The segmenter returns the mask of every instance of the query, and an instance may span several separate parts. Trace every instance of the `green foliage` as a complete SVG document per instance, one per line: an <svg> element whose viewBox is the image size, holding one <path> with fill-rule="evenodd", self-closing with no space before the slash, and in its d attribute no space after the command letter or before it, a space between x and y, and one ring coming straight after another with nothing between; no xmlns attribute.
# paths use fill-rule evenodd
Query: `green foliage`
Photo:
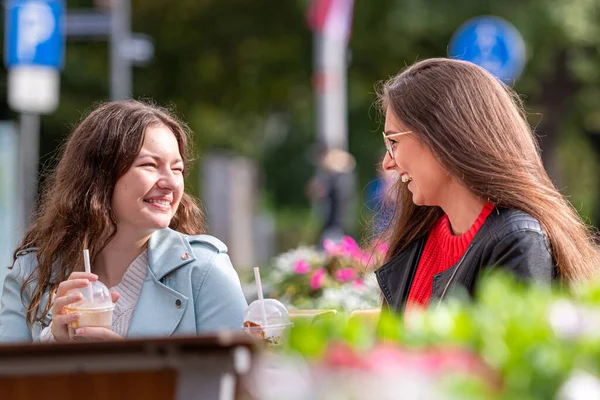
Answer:
<svg viewBox="0 0 600 400"><path fill-rule="evenodd" d="M564 289L525 285L514 281L508 275L494 274L483 278L475 303L456 299L433 308L428 313L410 313L403 319L388 313L383 313L376 327L358 319L349 320L343 315L330 318L326 322L310 326L303 324L292 328L285 350L314 358L322 357L330 346L337 343L345 343L356 349L368 350L376 343L394 343L404 349L471 349L497 374L501 382L501 390L495 393L493 399L554 399L560 387L576 369L598 375L600 364L600 342L597 331L587 333L577 328L569 336L559 333L573 324L573 314L562 314L555 306L567 301L576 308L583 307L594 312L588 316L587 324L598 324L600 319L600 282L579 287L575 295L568 294ZM462 376L451 379L447 384L463 398L490 398L489 386L483 391L481 380Z"/></svg>
<svg viewBox="0 0 600 400"><path fill-rule="evenodd" d="M563 135L560 139L557 155L561 169L562 181L569 185L561 188L564 194L568 195L571 202L578 211L580 215L590 223L600 217L595 207L598 202L598 179L597 179L599 168L597 155L589 143L589 139L582 135L579 131L567 128L570 135Z"/></svg>
<svg viewBox="0 0 600 400"><path fill-rule="evenodd" d="M320 222L310 209L302 208L285 208L279 209L276 213L276 224L277 240L280 250L285 251L294 247L299 244L308 244L315 243L318 239L319 232L321 227Z"/></svg>
<svg viewBox="0 0 600 400"><path fill-rule="evenodd" d="M305 24L306 1L252 0L183 0L174 3L168 0L133 0L133 31L149 34L155 40L155 57L149 66L134 69L134 96L155 98L162 105L174 104L195 133L198 156L213 148L223 148L255 158L264 168L264 186L272 201L270 205L274 210L306 209L309 205L304 188L313 171L311 144L315 141L312 87L312 37ZM375 83L389 77L419 59L446 55L451 35L461 23L476 15L491 14L506 18L520 30L527 45L528 63L515 87L525 97L528 110L540 133L546 158L564 163L564 179L557 184L571 194L573 202L585 215L592 216L597 200L597 188L589 181L599 174L595 154L587 150L581 133L600 131L600 53L599 0L508 0L489 2L466 0L371 0L355 2L349 73L349 150L356 156L359 181L357 193L363 201L363 188L375 177L375 169L383 154L380 135L381 121L373 105ZM43 164L49 166L58 144L87 109L109 97L109 73L108 46L106 42L69 42L61 84L61 103L56 113L43 118L41 150ZM91 0L69 0L69 8L94 6ZM283 124L269 133L273 115L283 115ZM187 182L193 193L197 192L196 172ZM559 158L551 155L557 146L562 150ZM6 88L5 77L1 77L0 86ZM566 74L558 73L563 66Z"/></svg>

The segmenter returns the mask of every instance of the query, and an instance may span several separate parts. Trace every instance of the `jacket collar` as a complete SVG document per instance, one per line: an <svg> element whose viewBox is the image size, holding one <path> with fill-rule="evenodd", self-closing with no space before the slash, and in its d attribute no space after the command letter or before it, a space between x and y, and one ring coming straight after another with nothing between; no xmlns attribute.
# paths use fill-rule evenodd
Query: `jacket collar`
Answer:
<svg viewBox="0 0 600 400"><path fill-rule="evenodd" d="M151 236L148 245L148 262L149 270L141 290L140 296L132 317L127 336L132 337L168 337L172 335L182 319L190 300L188 297L169 286L168 282L163 280L169 273L184 265L188 264L196 259L186 236L167 228L156 232Z"/></svg>
<svg viewBox="0 0 600 400"><path fill-rule="evenodd" d="M377 270L375 272L379 285L386 300L388 305L396 310L403 310L405 301L408 295L417 267L423 249L425 245L427 236L422 236L410 245L407 249L393 257L385 264Z"/></svg>
<svg viewBox="0 0 600 400"><path fill-rule="evenodd" d="M474 237L471 243L473 245L479 242L482 238L486 238L488 236L491 229L495 224L497 220L500 220L506 213L504 208L494 207L491 213L486 219Z"/></svg>
<svg viewBox="0 0 600 400"><path fill-rule="evenodd" d="M148 252L149 266L158 281L172 271L196 259L190 244L185 235L168 228L154 232L151 236L148 243ZM53 265L53 272L50 283L59 283L60 281L55 272L59 270L60 265L60 261L56 260ZM39 250L33 247L20 251L16 256L21 256Z"/></svg>
<svg viewBox="0 0 600 400"><path fill-rule="evenodd" d="M403 251L393 257L385 264L375 271L378 282L384 296L389 306L398 311L403 312L406 301L424 246L425 246L428 234L417 239ZM487 218L471 242L471 246L476 244L484 238L488 237L493 227L498 223L502 224L502 219L507 214L506 209L495 207Z"/></svg>
<svg viewBox="0 0 600 400"><path fill-rule="evenodd" d="M161 279L172 271L186 264L195 260L196 258L189 242L184 235L169 228L166 228L155 232L150 238L148 244L148 251L149 267L157 280Z"/></svg>

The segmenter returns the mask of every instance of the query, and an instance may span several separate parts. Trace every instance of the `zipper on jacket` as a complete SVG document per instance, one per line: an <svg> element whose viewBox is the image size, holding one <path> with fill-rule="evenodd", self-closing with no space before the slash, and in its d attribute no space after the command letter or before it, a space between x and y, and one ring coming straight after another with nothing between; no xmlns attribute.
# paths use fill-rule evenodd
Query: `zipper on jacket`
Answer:
<svg viewBox="0 0 600 400"><path fill-rule="evenodd" d="M441 295L437 306L436 309L439 307L442 302L447 291L455 276L464 260L469 252L473 246L473 243L471 243L459 261L456 265L455 271L453 272L444 289Z"/></svg>

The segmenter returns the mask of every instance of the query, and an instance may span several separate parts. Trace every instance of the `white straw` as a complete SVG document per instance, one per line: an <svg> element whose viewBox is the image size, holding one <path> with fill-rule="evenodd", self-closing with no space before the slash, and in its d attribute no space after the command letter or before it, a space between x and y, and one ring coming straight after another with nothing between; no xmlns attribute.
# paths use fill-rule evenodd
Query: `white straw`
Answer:
<svg viewBox="0 0 600 400"><path fill-rule="evenodd" d="M87 273L91 273L91 265L90 261L89 250L88 249L84 249L83 251L84 259L85 272ZM90 303L93 303L93 293L92 288L90 282L86 288L87 293Z"/></svg>
<svg viewBox="0 0 600 400"><path fill-rule="evenodd" d="M262 325L264 328L267 324L267 320L266 311L264 303L263 293L261 280L260 276L259 267L254 267L254 272L257 289L259 301L260 307L261 305L262 319Z"/></svg>

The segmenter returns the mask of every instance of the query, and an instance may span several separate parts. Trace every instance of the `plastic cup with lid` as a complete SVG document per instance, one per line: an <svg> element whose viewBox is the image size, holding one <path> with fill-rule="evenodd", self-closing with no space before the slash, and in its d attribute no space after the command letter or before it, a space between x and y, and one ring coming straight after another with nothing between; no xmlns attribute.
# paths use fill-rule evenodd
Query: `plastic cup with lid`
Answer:
<svg viewBox="0 0 600 400"><path fill-rule="evenodd" d="M281 343L285 330L293 325L290 321L288 310L282 303L275 299L259 299L251 303L247 308L244 315L244 322L243 327L246 333L253 337L264 341L273 345L277 345Z"/></svg>
<svg viewBox="0 0 600 400"><path fill-rule="evenodd" d="M92 281L87 287L79 289L74 289L68 292L68 294L79 292L82 296L82 300L68 305L63 309L66 314L78 312L80 316L78 320L73 321L69 323L69 337L73 338L75 334L75 329L83 327L103 327L108 329L112 329L112 324L114 304L108 288L104 284L99 281Z"/></svg>

